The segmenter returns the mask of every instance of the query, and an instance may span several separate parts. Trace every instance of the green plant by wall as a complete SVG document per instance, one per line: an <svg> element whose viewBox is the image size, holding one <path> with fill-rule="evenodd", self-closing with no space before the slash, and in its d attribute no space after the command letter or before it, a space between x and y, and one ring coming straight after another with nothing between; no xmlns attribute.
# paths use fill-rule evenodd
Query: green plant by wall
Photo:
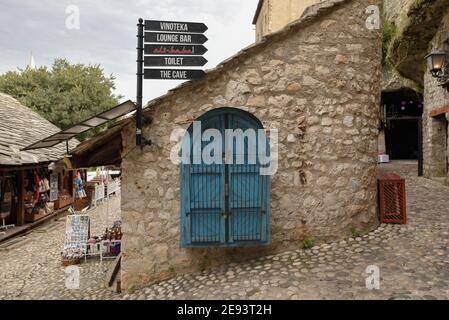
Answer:
<svg viewBox="0 0 449 320"><path fill-rule="evenodd" d="M303 240L303 247L304 249L308 249L312 248L314 243L312 239L307 238Z"/></svg>
<svg viewBox="0 0 449 320"><path fill-rule="evenodd" d="M351 233L353 238L357 238L361 236L361 234L354 225L353 227L352 225L351 229Z"/></svg>
<svg viewBox="0 0 449 320"><path fill-rule="evenodd" d="M395 24L387 19L385 17L383 20L382 42L382 47L383 59L382 61L384 65L388 63L388 56L389 48L391 44L392 40L395 36L397 32L397 28Z"/></svg>

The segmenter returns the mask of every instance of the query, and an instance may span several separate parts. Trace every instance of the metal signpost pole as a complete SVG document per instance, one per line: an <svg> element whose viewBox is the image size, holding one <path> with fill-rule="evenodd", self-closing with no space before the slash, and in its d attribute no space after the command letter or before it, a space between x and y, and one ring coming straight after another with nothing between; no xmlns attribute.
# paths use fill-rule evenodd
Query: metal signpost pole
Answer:
<svg viewBox="0 0 449 320"><path fill-rule="evenodd" d="M141 17L137 26L138 27L137 42L137 93L136 102L137 106L136 119L136 145L141 147L141 149L143 148L142 139L142 107L143 101L142 103L143 97L143 74L144 76L143 68L144 58L143 60L144 44L143 46L144 40L144 27L143 20Z"/></svg>

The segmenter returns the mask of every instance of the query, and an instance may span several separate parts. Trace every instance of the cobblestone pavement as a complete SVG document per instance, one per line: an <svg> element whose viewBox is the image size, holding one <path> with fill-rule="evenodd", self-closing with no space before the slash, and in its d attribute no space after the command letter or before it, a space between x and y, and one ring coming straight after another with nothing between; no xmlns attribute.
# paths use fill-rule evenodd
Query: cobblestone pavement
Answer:
<svg viewBox="0 0 449 320"><path fill-rule="evenodd" d="M29 299L33 300L48 299L94 299L98 298L105 299L112 299L120 297L109 289L105 289L103 284L108 266L112 263L112 260L104 260L102 264L95 258L79 265L80 269L80 290L68 290L65 285L66 279L65 269L61 264L61 252L63 247L65 230L65 216L52 224L42 226L24 237L21 241L7 250L0 249L0 299ZM110 227L120 214L120 197L113 197L107 202L97 207L91 215L91 235L103 233L106 227Z"/></svg>
<svg viewBox="0 0 449 320"><path fill-rule="evenodd" d="M0 253L0 298L39 299L45 298L130 299L449 299L449 258L448 254L449 232L449 189L437 182L417 177L417 165L413 162L396 162L383 166L386 170L399 173L407 178L408 222L407 226L383 225L372 233L337 243L323 245L307 250L297 250L239 264L232 264L203 272L181 276L137 290L132 293L116 294L106 289L101 289L106 265L90 262L82 266L81 290L71 291L64 289L65 278L64 270L60 265L59 251L62 244L63 227L49 233L29 236L34 241L15 250ZM379 266L380 272L380 290L371 291L366 288L366 268L371 265Z"/></svg>

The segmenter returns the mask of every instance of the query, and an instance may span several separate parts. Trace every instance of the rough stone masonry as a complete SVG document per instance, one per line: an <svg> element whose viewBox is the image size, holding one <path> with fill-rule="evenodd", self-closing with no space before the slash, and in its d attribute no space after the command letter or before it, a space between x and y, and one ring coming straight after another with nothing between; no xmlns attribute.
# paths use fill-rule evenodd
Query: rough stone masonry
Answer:
<svg viewBox="0 0 449 320"><path fill-rule="evenodd" d="M379 0L334 0L321 2L308 10L302 18L276 33L269 35L260 42L244 50L209 72L205 80L185 84L150 104L144 115L152 118L152 124L144 126L143 135L152 139L153 145L145 147L143 151L135 147L135 128L132 122L122 131L123 149L122 213L124 237L122 247L122 286L128 289L183 273L239 260L302 247L303 239L311 239L316 243L346 238L354 227L360 231L371 230L377 226L376 209L376 167L378 124L377 112L380 98L381 60L381 30L369 30L365 24L370 15L367 11L369 5L383 6ZM261 121L266 129L272 128L279 129L279 171L272 178L271 219L272 244L266 247L189 249L180 249L180 168L170 161L170 152L177 142L169 140L172 131L179 128L187 129L193 120L210 110L222 107L240 108L251 113Z"/></svg>

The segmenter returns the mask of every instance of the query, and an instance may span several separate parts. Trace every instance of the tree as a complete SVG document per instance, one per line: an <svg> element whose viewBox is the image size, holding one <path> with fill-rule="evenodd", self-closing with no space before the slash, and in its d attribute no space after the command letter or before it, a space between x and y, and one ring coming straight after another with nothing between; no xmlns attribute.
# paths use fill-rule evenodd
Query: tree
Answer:
<svg viewBox="0 0 449 320"><path fill-rule="evenodd" d="M15 97L24 105L30 108L60 128L65 129L96 114L116 106L122 97L113 94L115 77L113 75L105 76L102 68L98 65L70 64L66 59L56 59L51 68L41 67L34 70L28 69L8 72L0 76L0 91ZM83 135L79 138L82 140L87 135Z"/></svg>

